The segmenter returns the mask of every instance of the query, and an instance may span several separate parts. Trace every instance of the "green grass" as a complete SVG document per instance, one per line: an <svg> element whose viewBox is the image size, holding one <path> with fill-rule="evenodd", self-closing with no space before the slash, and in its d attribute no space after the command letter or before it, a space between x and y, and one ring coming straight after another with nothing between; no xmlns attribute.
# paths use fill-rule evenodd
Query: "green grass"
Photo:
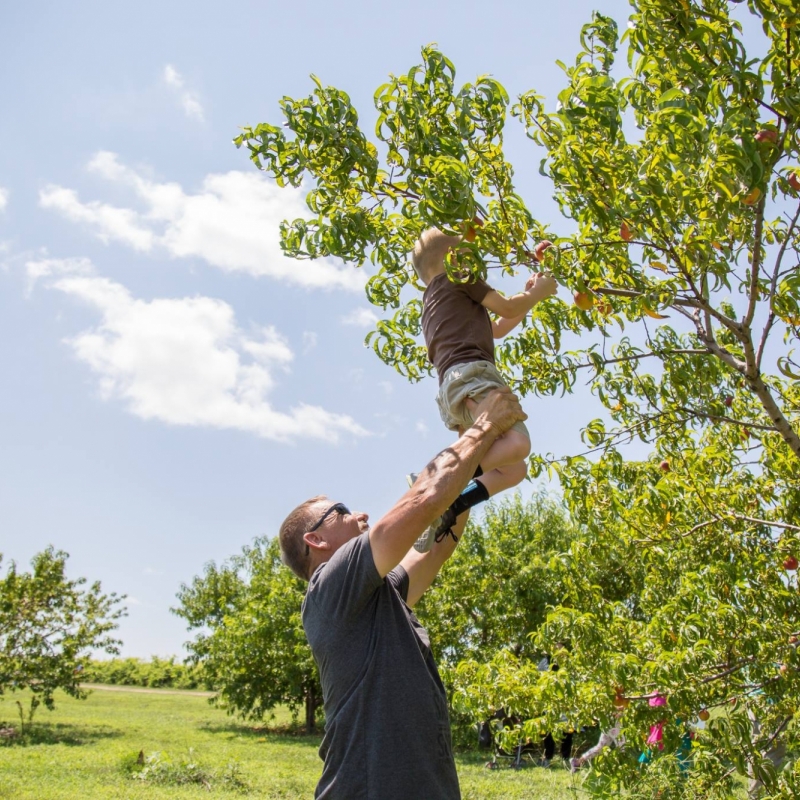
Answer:
<svg viewBox="0 0 800 800"><path fill-rule="evenodd" d="M317 750L321 737L298 735L292 731L288 712L280 712L266 728L242 723L209 705L205 698L183 694L95 691L83 702L58 694L54 713L40 708L30 734L10 740L0 739L0 800L105 800L170 799L220 797L255 797L265 800L310 798L322 769ZM476 752L457 754L457 764L464 800L511 800L534 797L547 800L575 797L569 788L581 785L561 766L547 770L531 766L517 772L507 767L492 771L484 769L486 754ZM206 774L211 790L203 785L163 785L135 780L137 755L141 750L148 756L158 752L174 766L168 775ZM250 791L244 795L236 791L235 781L225 784L223 776L231 761L238 764L237 776L245 781ZM14 697L0 703L0 723L17 724ZM180 763L191 760L199 767L193 772Z"/></svg>

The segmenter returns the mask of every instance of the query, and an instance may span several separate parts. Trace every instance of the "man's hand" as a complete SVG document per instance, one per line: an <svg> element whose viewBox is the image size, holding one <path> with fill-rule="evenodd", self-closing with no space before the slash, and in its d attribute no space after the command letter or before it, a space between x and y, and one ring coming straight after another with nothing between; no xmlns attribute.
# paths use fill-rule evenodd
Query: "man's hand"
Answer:
<svg viewBox="0 0 800 800"><path fill-rule="evenodd" d="M474 423L459 439L436 456L422 472L409 490L369 531L370 544L376 569L382 578L407 555L417 537L440 515L447 509L474 474L483 457L497 438L507 431L518 421L526 420L527 416L522 410L517 398L507 386L490 392L476 407L473 413Z"/></svg>
<svg viewBox="0 0 800 800"><path fill-rule="evenodd" d="M527 420L527 415L522 409L518 399L507 386L493 391L482 400L475 410L473 416L476 425L487 423L495 427L500 435L506 432L517 422Z"/></svg>

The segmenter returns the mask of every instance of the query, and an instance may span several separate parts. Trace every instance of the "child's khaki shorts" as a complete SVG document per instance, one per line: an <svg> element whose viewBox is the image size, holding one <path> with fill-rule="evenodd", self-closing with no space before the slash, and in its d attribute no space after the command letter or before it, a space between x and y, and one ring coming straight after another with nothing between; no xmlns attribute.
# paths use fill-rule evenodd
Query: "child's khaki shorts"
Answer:
<svg viewBox="0 0 800 800"><path fill-rule="evenodd" d="M467 398L479 403L490 391L507 386L494 364L487 361L477 361L464 364L455 365L446 371L436 399L441 417L448 429L457 431L461 428L466 429L474 423L467 407ZM528 430L524 423L520 421L513 425L512 430L517 430L530 439Z"/></svg>

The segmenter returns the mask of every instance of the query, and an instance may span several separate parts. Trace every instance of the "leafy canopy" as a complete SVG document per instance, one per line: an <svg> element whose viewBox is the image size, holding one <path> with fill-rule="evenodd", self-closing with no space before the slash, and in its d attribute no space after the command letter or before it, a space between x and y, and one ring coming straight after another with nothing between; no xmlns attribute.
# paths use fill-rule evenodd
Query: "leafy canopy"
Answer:
<svg viewBox="0 0 800 800"><path fill-rule="evenodd" d="M302 628L301 607L306 585L282 565L277 537L270 540L260 539L221 565L207 564L203 575L195 577L190 585L182 585L178 595L179 605L172 611L187 622L189 629L198 631L194 640L187 644L191 662L200 665L208 681L220 690L216 701L232 714L237 713L246 718L261 719L277 705L286 704L295 715L304 706L307 730L313 730L322 695L317 670Z"/></svg>
<svg viewBox="0 0 800 800"><path fill-rule="evenodd" d="M53 710L55 690L59 689L76 698L85 698L87 693L80 685L92 651L100 650L110 654L118 653L120 642L109 634L118 626L117 620L127 612L120 606L124 598L102 592L100 583L96 582L85 588L86 578L70 579L66 576L67 553L49 548L33 557L31 572L20 572L14 562L10 562L0 580L0 697L28 688L32 694L26 720L30 723L37 708L42 704ZM18 702L21 720L25 724L22 706Z"/></svg>
<svg viewBox="0 0 800 800"><path fill-rule="evenodd" d="M564 287L590 296L589 310L555 300L538 305L527 324L497 347L497 363L522 396L572 392L578 380L589 384L597 412L583 427L584 452L532 456L531 475L548 471L559 479L569 509L588 537L608 541L608 550L628 560L641 581L627 602L609 602L590 587L576 588L551 613L539 646L552 652L557 642L567 643L554 694L525 692L543 679L521 661L503 662L503 677L475 670L475 686L488 694L499 684L529 718L557 721L565 703L575 725L589 714L610 721L615 687L645 700L657 691L669 695L669 714L687 721L705 704L726 709L700 740L705 774L720 777L733 768L759 779L772 792L791 796L798 775L777 777L762 754L792 737L797 691L797 579L786 558L800 555L800 368L795 351L800 333L800 137L800 8L794 0L633 0L630 21L621 38L616 22L598 13L583 28L575 61L563 65L565 85L553 107L532 89L512 101L498 80L486 75L459 86L454 65L434 46L423 47L421 64L379 86L375 94L376 129L365 133L346 93L315 80L309 97L281 101L284 123L247 127L235 141L279 184L307 187L309 215L282 225L283 248L298 259L334 256L355 266L374 265L365 289L371 302L393 312L367 338L380 359L415 381L429 370L420 337L420 299L407 255L420 232L430 224L460 234L479 216L475 240L451 257L450 269L481 274L532 270L530 251L541 237L555 242L544 262ZM540 155L542 179L549 181L564 219L548 223L532 218L502 149L508 116L522 126ZM625 712L633 741L644 741L651 712L642 699ZM759 25L754 55L745 48L741 19L748 15ZM609 760L609 774L630 786L644 774ZM656 783L683 774L656 761L645 772ZM597 701L580 706L581 686L591 686ZM614 63L622 45L628 70Z"/></svg>

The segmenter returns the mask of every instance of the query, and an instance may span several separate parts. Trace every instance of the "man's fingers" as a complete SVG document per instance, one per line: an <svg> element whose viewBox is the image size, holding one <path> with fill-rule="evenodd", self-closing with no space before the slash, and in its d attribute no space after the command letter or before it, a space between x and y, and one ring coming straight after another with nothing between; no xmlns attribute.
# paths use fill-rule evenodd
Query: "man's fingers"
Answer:
<svg viewBox="0 0 800 800"><path fill-rule="evenodd" d="M519 400L507 386L503 386L496 389L487 395L479 405L477 409L478 414L483 416L503 432L507 431L518 421L525 420L527 416L522 409Z"/></svg>

